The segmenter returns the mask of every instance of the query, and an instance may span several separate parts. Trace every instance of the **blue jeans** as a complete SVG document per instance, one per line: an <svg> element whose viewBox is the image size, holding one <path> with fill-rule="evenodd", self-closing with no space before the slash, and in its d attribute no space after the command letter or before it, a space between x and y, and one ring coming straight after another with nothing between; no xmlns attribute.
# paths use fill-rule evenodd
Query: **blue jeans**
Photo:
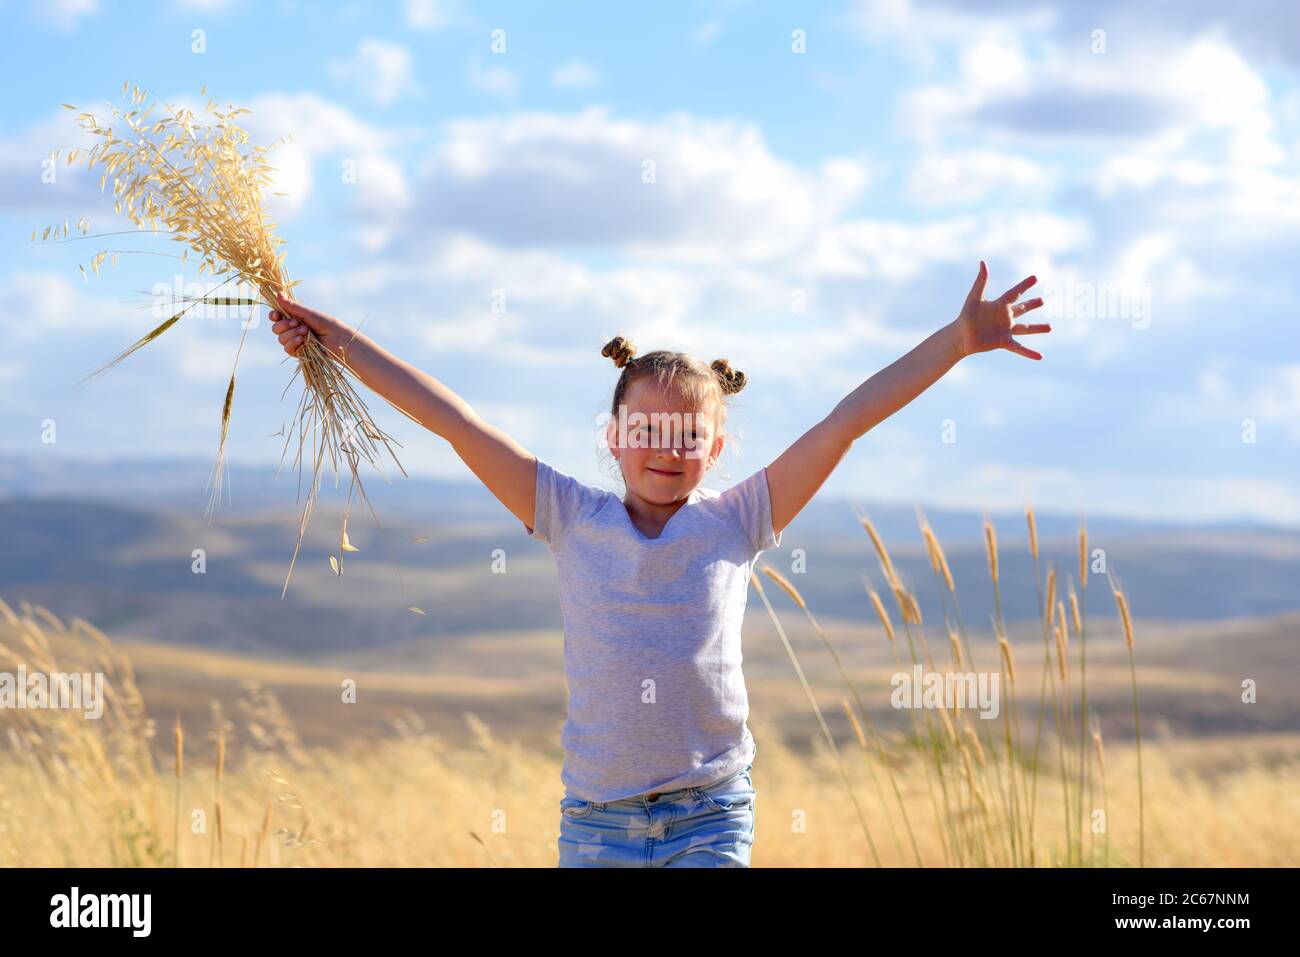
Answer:
<svg viewBox="0 0 1300 957"><path fill-rule="evenodd" d="M751 779L752 764L726 778L708 785L659 793L652 799L649 794L608 802L589 802L566 792L561 801L561 828L558 842L560 867L749 867L754 834L755 791Z"/></svg>

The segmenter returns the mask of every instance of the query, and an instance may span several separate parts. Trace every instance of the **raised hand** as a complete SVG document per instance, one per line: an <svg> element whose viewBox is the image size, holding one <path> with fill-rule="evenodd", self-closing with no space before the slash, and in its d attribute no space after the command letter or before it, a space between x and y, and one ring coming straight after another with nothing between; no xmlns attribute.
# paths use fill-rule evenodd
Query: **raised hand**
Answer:
<svg viewBox="0 0 1300 957"><path fill-rule="evenodd" d="M1015 303L1020 295L1037 281L1036 276L1031 275L1008 290L995 300L984 300L983 295L988 274L986 264L981 259L977 276L956 322L962 353L964 355L1004 348L1032 359L1042 360L1041 354L1024 346L1012 337L1016 335L1045 333L1051 330L1050 324L1024 324L1015 321L1023 314L1044 304L1040 296L1021 303Z"/></svg>
<svg viewBox="0 0 1300 957"><path fill-rule="evenodd" d="M277 296L281 309L270 311L271 328L288 354L294 356L306 340L308 332L314 334L328 351L337 353L352 335L352 331L345 323L331 316L312 309L282 296Z"/></svg>

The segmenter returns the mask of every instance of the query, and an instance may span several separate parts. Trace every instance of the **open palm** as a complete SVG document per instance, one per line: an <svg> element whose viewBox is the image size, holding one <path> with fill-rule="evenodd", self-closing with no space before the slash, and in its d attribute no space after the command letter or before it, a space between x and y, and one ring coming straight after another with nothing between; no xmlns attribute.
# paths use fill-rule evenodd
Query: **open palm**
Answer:
<svg viewBox="0 0 1300 957"><path fill-rule="evenodd" d="M986 264L981 260L978 274L956 322L964 355L1004 348L1032 359L1043 359L1041 354L1024 346L1013 338L1014 335L1045 333L1051 330L1050 324L1023 324L1015 320L1023 314L1044 304L1041 296L1016 304L1020 295L1037 281L1036 276L1031 275L1008 290L995 300L984 300L983 295L988 273Z"/></svg>

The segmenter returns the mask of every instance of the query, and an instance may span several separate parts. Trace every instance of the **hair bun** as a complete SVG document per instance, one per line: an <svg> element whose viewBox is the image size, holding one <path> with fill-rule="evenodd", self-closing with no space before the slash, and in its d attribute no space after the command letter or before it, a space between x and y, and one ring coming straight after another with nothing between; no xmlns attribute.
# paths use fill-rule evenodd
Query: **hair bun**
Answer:
<svg viewBox="0 0 1300 957"><path fill-rule="evenodd" d="M622 368L632 361L637 348L629 341L620 336L616 336L602 348L601 355L607 357L611 357L617 368Z"/></svg>
<svg viewBox="0 0 1300 957"><path fill-rule="evenodd" d="M732 369L728 360L724 358L713 360L711 367L719 378L724 394L735 394L743 389L747 381L744 372Z"/></svg>

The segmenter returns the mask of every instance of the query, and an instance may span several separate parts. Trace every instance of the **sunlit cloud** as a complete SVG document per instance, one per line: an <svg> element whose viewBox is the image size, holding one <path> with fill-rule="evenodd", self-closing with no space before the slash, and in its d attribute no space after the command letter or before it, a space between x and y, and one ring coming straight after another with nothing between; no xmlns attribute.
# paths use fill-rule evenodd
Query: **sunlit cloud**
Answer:
<svg viewBox="0 0 1300 957"><path fill-rule="evenodd" d="M331 62L329 69L335 79L358 90L369 99L382 106L388 106L401 97L418 91L419 87L414 79L411 53L404 46L371 37L361 39L356 52L348 59Z"/></svg>

